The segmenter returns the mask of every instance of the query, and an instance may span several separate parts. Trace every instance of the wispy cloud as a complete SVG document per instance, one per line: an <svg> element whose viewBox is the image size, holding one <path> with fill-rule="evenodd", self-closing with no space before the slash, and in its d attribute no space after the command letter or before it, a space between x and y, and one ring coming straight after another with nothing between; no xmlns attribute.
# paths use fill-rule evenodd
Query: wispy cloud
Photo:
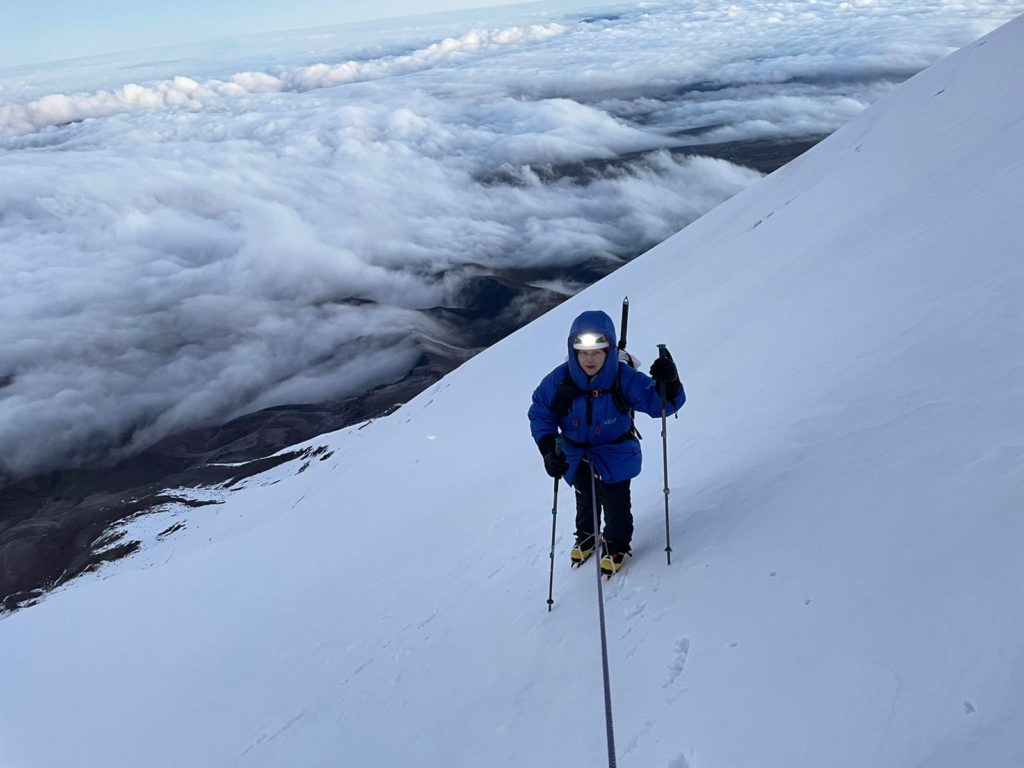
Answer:
<svg viewBox="0 0 1024 768"><path fill-rule="evenodd" d="M564 33L566 28L558 24L506 28L494 31L474 29L457 38L447 38L409 54L360 61L350 60L337 64L322 63L285 70L279 74L249 71L235 74L228 80L213 79L201 82L187 76L178 76L148 85L129 83L113 90L100 90L93 93L49 94L22 104L0 104L0 132L10 135L23 134L76 121L141 110L202 110L213 106L216 102L249 94L310 90L338 85L386 78L417 72L486 52L499 47L535 44Z"/></svg>

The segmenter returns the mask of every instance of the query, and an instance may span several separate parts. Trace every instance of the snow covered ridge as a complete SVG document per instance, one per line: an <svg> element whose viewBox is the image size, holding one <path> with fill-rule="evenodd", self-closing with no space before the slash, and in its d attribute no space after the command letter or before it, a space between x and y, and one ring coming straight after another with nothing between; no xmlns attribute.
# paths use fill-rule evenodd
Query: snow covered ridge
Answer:
<svg viewBox="0 0 1024 768"><path fill-rule="evenodd" d="M537 43L565 33L566 28L558 23L492 30L474 29L457 38L448 38L406 55L363 61L348 61L338 64L319 64L287 70L277 75L264 72L240 72L225 81L216 79L200 82L184 75L146 86L130 83L112 91L103 90L93 93L51 94L24 104L0 104L0 134L20 135L89 118L105 117L119 113L152 109L204 110L223 97L238 97L249 93L298 92L394 76L427 69L497 47Z"/></svg>
<svg viewBox="0 0 1024 768"><path fill-rule="evenodd" d="M533 385L562 358L567 327L577 312L631 298L630 347L646 360L662 341L678 360L690 401L668 427L674 564L665 565L657 426L641 422L648 468L634 486L635 557L605 589L619 765L649 768L1016 768L1024 763L1024 565L1022 561L1024 477L1024 263L1021 259L1024 102L1016 97L1024 61L1024 18L1011 23L910 80L800 159L724 203L672 238L480 355L387 418L320 438L331 457L278 471L188 515L184 525L124 560L0 621L0 740L11 768L332 765L437 767L603 765L605 744L593 573L568 569L570 495L560 491L554 611L545 609L552 488L527 433L525 412Z"/></svg>

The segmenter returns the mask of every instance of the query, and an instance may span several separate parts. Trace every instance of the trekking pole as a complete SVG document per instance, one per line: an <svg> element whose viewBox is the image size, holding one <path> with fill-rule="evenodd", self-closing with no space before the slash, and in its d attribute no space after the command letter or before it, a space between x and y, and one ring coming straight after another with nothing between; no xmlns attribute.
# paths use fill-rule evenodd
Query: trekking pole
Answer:
<svg viewBox="0 0 1024 768"><path fill-rule="evenodd" d="M600 564L601 556L598 549L598 556L594 558L597 564L597 575L600 634L602 661L608 760L609 768L615 768L616 765L610 684L603 592L602 575ZM593 463L588 459L590 466L595 549L598 545L599 525L600 520L596 487L596 478Z"/></svg>
<svg viewBox="0 0 1024 768"><path fill-rule="evenodd" d="M552 511L552 527L550 559L549 592L547 602L549 612L551 612L554 601L553 598L553 579L554 569L555 547L557 504L559 478L554 478L554 495Z"/></svg>
<svg viewBox="0 0 1024 768"><path fill-rule="evenodd" d="M668 479L667 427L667 411L665 383L661 382L658 387L661 401L661 409L663 452L664 482L665 515L667 564L671 565L671 553L669 517L669 497L670 491ZM664 344L658 344L659 358L668 358L669 354Z"/></svg>
<svg viewBox="0 0 1024 768"><path fill-rule="evenodd" d="M552 513L552 527L551 538L550 561L549 592L547 602L549 612L551 611L554 602L553 597L553 582L555 549L556 525L558 490L559 478L554 478L554 491Z"/></svg>
<svg viewBox="0 0 1024 768"><path fill-rule="evenodd" d="M553 598L553 582L555 549L556 527L559 478L554 478L553 489L552 526L550 557L549 592L547 602L549 612L551 612L554 601ZM561 452L561 438L559 437L556 441L555 452Z"/></svg>

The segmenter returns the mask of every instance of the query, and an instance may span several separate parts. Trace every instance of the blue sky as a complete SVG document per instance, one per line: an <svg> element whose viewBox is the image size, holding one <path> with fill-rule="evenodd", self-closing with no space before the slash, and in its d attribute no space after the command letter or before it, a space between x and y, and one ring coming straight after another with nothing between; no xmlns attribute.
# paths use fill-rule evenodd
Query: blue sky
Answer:
<svg viewBox="0 0 1024 768"><path fill-rule="evenodd" d="M0 28L0 66L9 66L212 39L227 36L409 15L417 15L454 10L515 4L514 0L376 0L372 3L319 0L222 0L218 3L199 0L96 0L87 4L87 10L79 0L5 0Z"/></svg>

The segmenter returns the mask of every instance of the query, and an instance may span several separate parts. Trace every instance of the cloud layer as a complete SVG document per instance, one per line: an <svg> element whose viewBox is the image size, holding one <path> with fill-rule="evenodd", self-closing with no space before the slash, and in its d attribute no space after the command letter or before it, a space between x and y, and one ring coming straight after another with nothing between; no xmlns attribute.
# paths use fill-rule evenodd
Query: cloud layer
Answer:
<svg viewBox="0 0 1024 768"><path fill-rule="evenodd" d="M404 376L426 344L446 333L425 309L460 306L468 276L511 269L564 270L595 260L623 260L654 244L758 178L756 173L725 162L670 152L679 145L825 135L899 81L1024 9L1024 3L661 3L553 17L551 10L492 29L465 28L429 43L418 30L404 30L369 48L340 31L322 32L337 55L300 63L309 33L294 36L289 62L217 76L174 74L108 89L39 93L40 85L0 76L0 434L0 473L21 474L138 450L175 431L276 404L340 398ZM599 160L601 169L582 177L558 169Z"/></svg>

